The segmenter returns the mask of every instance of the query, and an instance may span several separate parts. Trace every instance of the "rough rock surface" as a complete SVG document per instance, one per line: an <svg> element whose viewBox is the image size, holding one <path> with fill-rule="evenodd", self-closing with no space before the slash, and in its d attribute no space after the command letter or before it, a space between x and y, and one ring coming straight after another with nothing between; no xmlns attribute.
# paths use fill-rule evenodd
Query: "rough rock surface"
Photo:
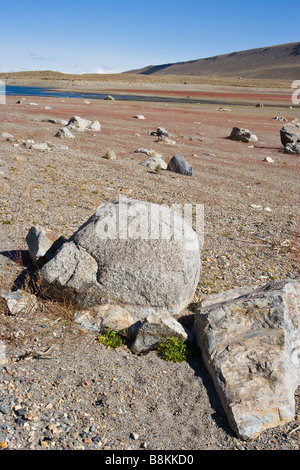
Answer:
<svg viewBox="0 0 300 470"><path fill-rule="evenodd" d="M0 300L3 305L4 302L4 309L7 310L9 315L15 315L20 314L27 315L32 313L36 311L38 307L38 302L36 296L25 291L20 289L20 290L8 292L7 294L1 293Z"/></svg>
<svg viewBox="0 0 300 470"><path fill-rule="evenodd" d="M233 127L232 131L229 137L229 139L243 142L247 143L252 142L257 142L258 140L257 136L254 134L252 134L250 130L237 127Z"/></svg>
<svg viewBox="0 0 300 470"><path fill-rule="evenodd" d="M300 123L295 120L294 122L291 122L285 125L281 128L280 133L281 142L283 146L286 146L286 144L296 144L298 140L299 142L300 140Z"/></svg>
<svg viewBox="0 0 300 470"><path fill-rule="evenodd" d="M160 167L160 168L164 170L167 169L167 164L161 157L157 156L155 157L150 157L144 161L140 162L139 164L143 166L145 166L151 169L151 170L155 170L159 165Z"/></svg>
<svg viewBox="0 0 300 470"><path fill-rule="evenodd" d="M26 237L26 242L28 246L30 255L34 265L38 265L40 266L52 258L55 252L60 248L62 244L65 239L59 235L55 233L37 226L30 227L30 229Z"/></svg>
<svg viewBox="0 0 300 470"><path fill-rule="evenodd" d="M185 340L193 341L193 334L184 327L172 317L168 316L162 316L158 314L152 314L147 317L139 328L135 339L130 349L135 353L144 353L154 349L160 342L169 337L178 337Z"/></svg>
<svg viewBox="0 0 300 470"><path fill-rule="evenodd" d="M135 319L144 319L147 315L158 311L162 313L177 314L192 300L200 276L200 244L197 234L183 219L179 213L165 206L125 198L100 206L95 213L62 247L53 258L42 268L41 273L46 282L56 290L64 292L85 307L106 303L118 304L128 309Z"/></svg>
<svg viewBox="0 0 300 470"><path fill-rule="evenodd" d="M83 328L90 331L96 331L101 332L107 327L111 327L115 331L120 331L125 330L131 327L134 323L133 319L129 312L125 308L115 305L106 304L104 305L98 305L89 309L77 312L74 317L75 323L79 323L81 326Z"/></svg>
<svg viewBox="0 0 300 470"><path fill-rule="evenodd" d="M70 129L89 130L99 131L101 130L101 126L99 122L100 121L93 121L82 118L78 116L73 116L69 121L66 127Z"/></svg>
<svg viewBox="0 0 300 470"><path fill-rule="evenodd" d="M67 127L62 127L55 135L55 137L64 138L74 138L74 136L71 132Z"/></svg>
<svg viewBox="0 0 300 470"><path fill-rule="evenodd" d="M193 331L207 367L212 377L232 428L240 438L245 440L257 437L263 430L286 423L294 419L295 409L294 395L299 382L300 322L299 312L300 298L300 284L295 281L272 282L257 290L251 288L247 294L245 290L234 289L209 301L197 312Z"/></svg>

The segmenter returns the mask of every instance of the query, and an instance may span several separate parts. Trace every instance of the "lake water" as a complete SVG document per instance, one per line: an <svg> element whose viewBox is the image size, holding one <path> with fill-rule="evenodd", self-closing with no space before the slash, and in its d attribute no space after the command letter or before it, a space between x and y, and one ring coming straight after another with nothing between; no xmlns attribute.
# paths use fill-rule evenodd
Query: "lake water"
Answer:
<svg viewBox="0 0 300 470"><path fill-rule="evenodd" d="M17 86L7 85L9 86L2 86L3 81L0 85L0 102L1 100L1 96L5 95L28 96L71 98L83 99L87 100L92 99L96 99L103 100L108 94L85 92L60 91L52 89L41 87ZM178 98L155 96L122 95L113 94L111 95L115 100L132 101L160 102L167 103L177 103L200 104L212 104L220 106L225 105L223 106L244 105L248 105L253 106L253 103L242 101L235 101L234 103L230 103L227 101L204 99L182 98ZM285 107L287 106L279 103L275 105L269 103L268 106L272 107Z"/></svg>

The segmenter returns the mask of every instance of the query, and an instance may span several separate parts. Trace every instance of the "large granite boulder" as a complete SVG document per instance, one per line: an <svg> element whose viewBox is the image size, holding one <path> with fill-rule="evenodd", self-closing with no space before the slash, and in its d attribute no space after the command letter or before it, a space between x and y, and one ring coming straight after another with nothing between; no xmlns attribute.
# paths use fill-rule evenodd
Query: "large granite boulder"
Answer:
<svg viewBox="0 0 300 470"><path fill-rule="evenodd" d="M197 234L186 222L179 213L166 206L124 198L100 206L95 213L61 248L56 254L40 271L51 292L69 296L85 308L105 303L119 305L127 309L135 320L141 320L151 313L157 312L173 315L178 313L192 301L199 280L200 270L200 244Z"/></svg>
<svg viewBox="0 0 300 470"><path fill-rule="evenodd" d="M294 420L295 410L294 394L299 382L300 326L300 282L288 281L272 282L261 288L237 289L223 293L204 302L196 314L193 332L197 343L201 350L204 361L211 375L231 425L238 437L245 440L255 438L264 430Z"/></svg>

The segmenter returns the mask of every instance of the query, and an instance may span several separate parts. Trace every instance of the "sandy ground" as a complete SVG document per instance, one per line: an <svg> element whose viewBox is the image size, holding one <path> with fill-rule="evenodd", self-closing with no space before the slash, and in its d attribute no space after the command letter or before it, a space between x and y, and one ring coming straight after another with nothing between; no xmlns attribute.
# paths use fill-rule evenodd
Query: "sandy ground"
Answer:
<svg viewBox="0 0 300 470"><path fill-rule="evenodd" d="M258 285L285 278L299 279L299 157L284 154L279 135L283 123L272 119L278 115L290 121L299 116L299 110L291 107L289 90L239 90L226 87L179 85L150 87L133 84L111 83L104 88L108 92L141 90L148 93L183 95L188 89L187 96L223 96L225 108L230 103L230 111L219 110L220 106L212 104L181 104L95 100L86 105L82 99L27 97L21 105L16 103L20 97L10 96L0 110L0 132L10 132L15 140L0 139L0 247L1 285L4 290L29 265L25 236L34 223L50 229L69 237L95 210L99 204L125 196L162 204L188 203L204 205L204 240L201 277L193 302L178 319L191 327L195 309L207 295L237 286ZM36 430L17 426L10 414L0 414L0 432L10 448L81 448L142 449L145 441L149 449L285 449L299 449L298 411L293 422L269 431L253 442L241 443L231 432L200 357L194 363L173 365L164 362L154 352L140 358L132 355L127 348L112 352L94 344L89 334L80 332L74 325L64 330L61 319L56 321L57 335L53 335L53 322L61 316L47 306L35 318L5 318L2 324L2 337L5 341L9 363L3 370L4 402L8 402L8 383L12 383L16 391L10 406L22 398L28 408L38 406ZM182 154L194 169L194 177L185 177L168 171L154 172L138 164L148 156L134 152L140 148L152 149L162 154L166 162L175 154ZM53 137L61 126L44 121L49 118L68 119L75 115L99 121L102 127L101 132L75 132L75 139L64 140ZM79 397L75 408L77 390L71 370L82 376L95 388L99 387L110 402L110 409L100 413L96 405L90 408L95 396ZM46 348L53 344L58 346L50 362L36 361L31 364L14 360L30 347ZM254 145L227 140L234 125L250 129L260 139ZM62 432L40 445L47 425L45 413L50 420L61 421ZM149 133L159 126L164 127L172 133L175 145L161 144ZM93 441L82 420L76 419L75 409L89 421L92 415L99 440ZM49 143L51 150L42 152L24 147L21 139ZM18 382L21 373L29 380L33 365L34 393ZM110 161L103 158L108 148L115 151L118 160ZM131 409L132 397L127 390L136 390L138 398ZM246 106L235 105L242 95L250 103ZM52 411L43 409L44 398L52 402ZM122 414L117 409L120 395L125 400ZM72 389L75 396L72 407L67 397ZM111 382L118 375L118 387L112 391ZM60 374L60 390L52 386ZM141 436L137 441L129 437L132 431ZM261 108L255 107L258 100L266 105ZM68 407L70 419L62 418ZM265 157L271 157L275 163L266 163ZM140 114L144 115L144 121L133 117ZM66 395L59 404L61 390ZM250 206L254 204L261 206L261 211ZM75 429L66 431L67 424ZM5 424L11 430L5 433Z"/></svg>

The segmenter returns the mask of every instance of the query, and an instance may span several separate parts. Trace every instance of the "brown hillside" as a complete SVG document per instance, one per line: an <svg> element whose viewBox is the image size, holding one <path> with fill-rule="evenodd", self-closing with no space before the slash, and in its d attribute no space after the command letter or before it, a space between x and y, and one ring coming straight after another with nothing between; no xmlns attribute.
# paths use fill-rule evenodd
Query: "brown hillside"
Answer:
<svg viewBox="0 0 300 470"><path fill-rule="evenodd" d="M218 56L195 60L184 62L173 63L153 66L153 65L140 69L126 72L147 75L181 75L200 76L237 77L263 79L281 79L296 80L300 75L300 42L254 49L226 54Z"/></svg>

